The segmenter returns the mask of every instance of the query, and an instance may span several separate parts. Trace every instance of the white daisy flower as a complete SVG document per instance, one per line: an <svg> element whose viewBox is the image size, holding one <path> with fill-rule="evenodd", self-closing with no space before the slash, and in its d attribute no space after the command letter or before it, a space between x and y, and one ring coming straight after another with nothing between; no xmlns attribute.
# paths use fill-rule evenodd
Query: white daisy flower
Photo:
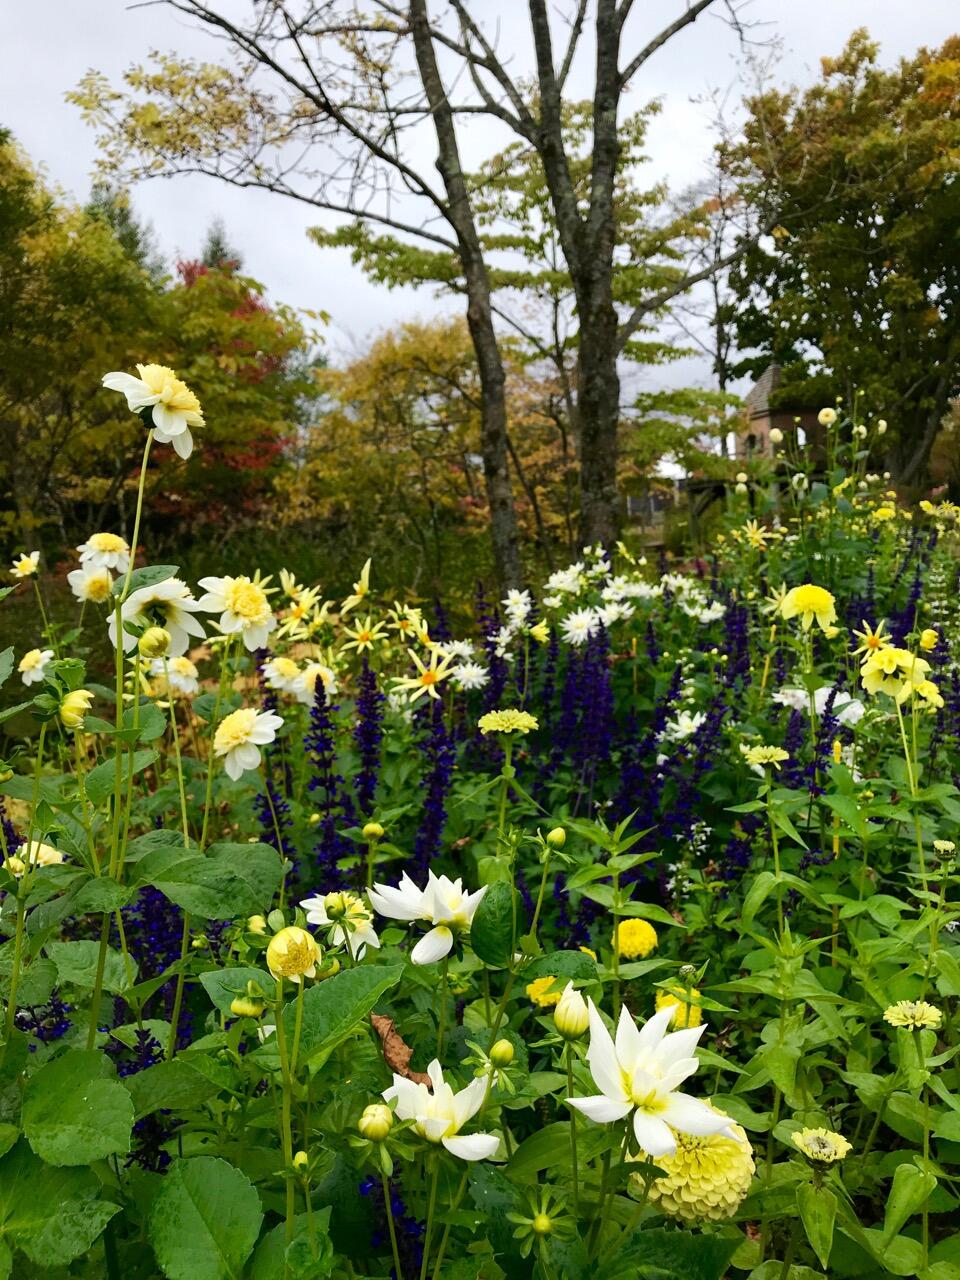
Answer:
<svg viewBox="0 0 960 1280"><path fill-rule="evenodd" d="M273 742L277 731L283 724L283 718L271 712L258 712L252 708L240 708L226 716L217 727L214 739L214 753L219 758L223 758L225 771L235 781L246 771L258 768L261 760L260 747Z"/></svg>
<svg viewBox="0 0 960 1280"><path fill-rule="evenodd" d="M199 580L199 584L207 592L199 601L201 610L220 613L219 628L224 635L241 633L245 648L251 653L266 646L268 635L278 624L272 612L264 585L258 580L242 575L237 577L206 577Z"/></svg>
<svg viewBox="0 0 960 1280"><path fill-rule="evenodd" d="M457 688L464 691L476 690L485 686L490 680L488 669L481 664L473 661L466 661L454 666L451 672L452 677Z"/></svg>
<svg viewBox="0 0 960 1280"><path fill-rule="evenodd" d="M393 1078L393 1085L382 1093L386 1102L394 1102L397 1119L413 1121L413 1129L429 1142L442 1145L452 1154L467 1161L477 1161L492 1157L499 1145L499 1137L484 1133L461 1135L460 1131L481 1108L488 1089L486 1077L477 1077L465 1088L456 1093L444 1079L439 1060L432 1060L427 1069L432 1088L397 1074Z"/></svg>
<svg viewBox="0 0 960 1280"><path fill-rule="evenodd" d="M168 657L182 656L190 646L190 637L203 639L205 635L203 626L193 615L203 607L192 595L188 586L179 578L170 578L161 582L132 591L121 607L121 624L130 622L142 629L152 626L162 627L170 633L171 641L168 651ZM122 633L122 646L125 652L131 652L137 645L137 637L123 628ZM112 644L117 647L116 614L112 612L108 624L108 633Z"/></svg>
<svg viewBox="0 0 960 1280"><path fill-rule="evenodd" d="M18 671L21 675L23 684L27 686L42 682L45 677L47 667L54 656L53 650L32 649L24 654L18 666Z"/></svg>
<svg viewBox="0 0 960 1280"><path fill-rule="evenodd" d="M107 373L102 380L102 386L125 394L129 410L136 412L150 407L155 440L160 443L171 443L181 459L188 459L194 446L190 427L203 427L204 421L199 399L176 375L172 369L158 364L137 364L139 379L123 372Z"/></svg>
<svg viewBox="0 0 960 1280"><path fill-rule="evenodd" d="M108 568L85 564L67 574L67 581L75 598L81 601L101 604L111 599L114 579Z"/></svg>
<svg viewBox="0 0 960 1280"><path fill-rule="evenodd" d="M81 565L93 569L107 569L119 575L127 572L130 562L130 548L125 539L109 532L99 532L91 535L87 540L76 548L80 555Z"/></svg>

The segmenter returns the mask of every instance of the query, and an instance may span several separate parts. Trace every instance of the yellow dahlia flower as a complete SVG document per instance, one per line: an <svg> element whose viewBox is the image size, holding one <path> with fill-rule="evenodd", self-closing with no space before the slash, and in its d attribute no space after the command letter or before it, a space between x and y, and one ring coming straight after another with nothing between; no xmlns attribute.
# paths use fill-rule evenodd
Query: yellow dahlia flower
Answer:
<svg viewBox="0 0 960 1280"><path fill-rule="evenodd" d="M134 413L150 408L155 440L161 443L170 443L182 459L188 459L194 446L190 427L201 427L205 424L199 399L176 375L169 367L157 364L137 364L139 379L122 372L110 372L103 377L102 384L105 388L119 391L125 395L129 409Z"/></svg>
<svg viewBox="0 0 960 1280"><path fill-rule="evenodd" d="M790 589L780 605L780 614L786 621L799 615L804 630L809 630L815 618L821 630L825 633L837 620L837 616L834 596L824 588L809 583Z"/></svg>
<svg viewBox="0 0 960 1280"><path fill-rule="evenodd" d="M665 1177L654 1179L648 1197L669 1215L687 1222L718 1221L732 1217L749 1191L755 1169L752 1149L744 1131L739 1125L731 1124L736 1140L722 1132L703 1137L676 1132L677 1149L674 1155L657 1155L654 1162L665 1172ZM633 1175L631 1182L639 1189L642 1184L639 1175ZM646 1153L641 1152L639 1158L647 1159ZM724 1114L711 1106L711 1110Z"/></svg>
<svg viewBox="0 0 960 1280"><path fill-rule="evenodd" d="M298 983L302 982L304 976L311 977L315 976L317 963L320 958L320 950L313 936L298 926L289 926L280 930L271 940L267 948L266 957L268 969L275 978L288 978Z"/></svg>
<svg viewBox="0 0 960 1280"><path fill-rule="evenodd" d="M85 689L79 689L67 693L61 702L59 712L61 721L67 729L76 730L80 729L94 699L93 693Z"/></svg>
<svg viewBox="0 0 960 1280"><path fill-rule="evenodd" d="M620 958L634 959L647 957L657 947L658 937L656 931L650 923L637 917L620 921L611 943L616 949Z"/></svg>

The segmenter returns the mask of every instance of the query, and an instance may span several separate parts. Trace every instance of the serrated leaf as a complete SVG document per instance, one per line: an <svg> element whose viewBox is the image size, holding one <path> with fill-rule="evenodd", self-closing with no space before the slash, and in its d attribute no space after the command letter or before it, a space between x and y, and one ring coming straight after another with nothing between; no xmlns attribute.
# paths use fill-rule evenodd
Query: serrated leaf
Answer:
<svg viewBox="0 0 960 1280"><path fill-rule="evenodd" d="M21 1117L25 1135L33 1151L47 1163L60 1166L86 1165L112 1154L126 1154L130 1149L130 1138L134 1117L133 1103L127 1090L114 1079L114 1067L103 1053L84 1050L72 1050L45 1064L30 1078L25 1091Z"/></svg>
<svg viewBox="0 0 960 1280"><path fill-rule="evenodd" d="M263 1217L259 1195L251 1182L240 1170L220 1158L202 1156L176 1161L165 1175L150 1212L148 1233L157 1261L167 1280L235 1280L240 1274L256 1243Z"/></svg>
<svg viewBox="0 0 960 1280"><path fill-rule="evenodd" d="M479 959L492 966L504 966L510 963L514 950L515 937L521 934L520 909L513 885L500 881L489 885L474 914L470 932L471 946Z"/></svg>
<svg viewBox="0 0 960 1280"><path fill-rule="evenodd" d="M348 1036L373 1010L380 997L399 982L404 967L400 965L390 966L362 965L345 971L309 988L303 998L300 1056L302 1061L330 1052ZM294 1000L284 1006L283 1017L288 1038L293 1036L296 1013Z"/></svg>

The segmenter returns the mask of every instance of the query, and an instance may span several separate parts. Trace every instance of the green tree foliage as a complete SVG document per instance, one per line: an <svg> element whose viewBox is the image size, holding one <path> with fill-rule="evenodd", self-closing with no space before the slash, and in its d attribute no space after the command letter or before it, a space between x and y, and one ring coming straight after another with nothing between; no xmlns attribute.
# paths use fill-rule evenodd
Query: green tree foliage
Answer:
<svg viewBox="0 0 960 1280"><path fill-rule="evenodd" d="M791 405L815 407L829 394L860 395L876 414L890 423L891 468L905 484L921 481L949 399L960 389L960 182L960 37L951 37L939 50L922 49L889 71L877 66L878 49L863 30L854 33L840 57L823 59L821 81L805 91L768 89L751 98L743 142L726 156L741 178L744 197L757 205L784 210L782 225L745 257L737 275L740 295L739 345L751 353L743 368L756 372L772 359L784 367L781 397Z"/></svg>
<svg viewBox="0 0 960 1280"><path fill-rule="evenodd" d="M70 205L48 190L9 136L0 143L0 428L2 435L0 518L12 540L37 540L49 526L70 542L106 524L127 525L144 432L116 395L99 389L103 373L149 361L169 364L198 392L208 421L197 454L185 465L169 450L155 451L147 484L155 491L153 536L179 541L213 525L222 536L256 521L270 495L285 443L309 417L314 387L310 337L293 311L264 303L262 285L236 271L231 261L212 267L199 262L180 262L175 280L162 275L150 234L108 189L98 188L85 209Z"/></svg>

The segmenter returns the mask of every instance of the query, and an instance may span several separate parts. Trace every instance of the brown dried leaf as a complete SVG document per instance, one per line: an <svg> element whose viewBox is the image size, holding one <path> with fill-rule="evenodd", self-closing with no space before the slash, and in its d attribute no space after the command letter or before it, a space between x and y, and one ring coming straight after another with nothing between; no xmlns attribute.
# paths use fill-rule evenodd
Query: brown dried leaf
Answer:
<svg viewBox="0 0 960 1280"><path fill-rule="evenodd" d="M397 1030L394 1019L382 1015L371 1013L371 1023L380 1039L385 1062L395 1073L411 1080L416 1083L431 1086L430 1077L425 1073L411 1070L409 1066L413 1051L405 1042Z"/></svg>

